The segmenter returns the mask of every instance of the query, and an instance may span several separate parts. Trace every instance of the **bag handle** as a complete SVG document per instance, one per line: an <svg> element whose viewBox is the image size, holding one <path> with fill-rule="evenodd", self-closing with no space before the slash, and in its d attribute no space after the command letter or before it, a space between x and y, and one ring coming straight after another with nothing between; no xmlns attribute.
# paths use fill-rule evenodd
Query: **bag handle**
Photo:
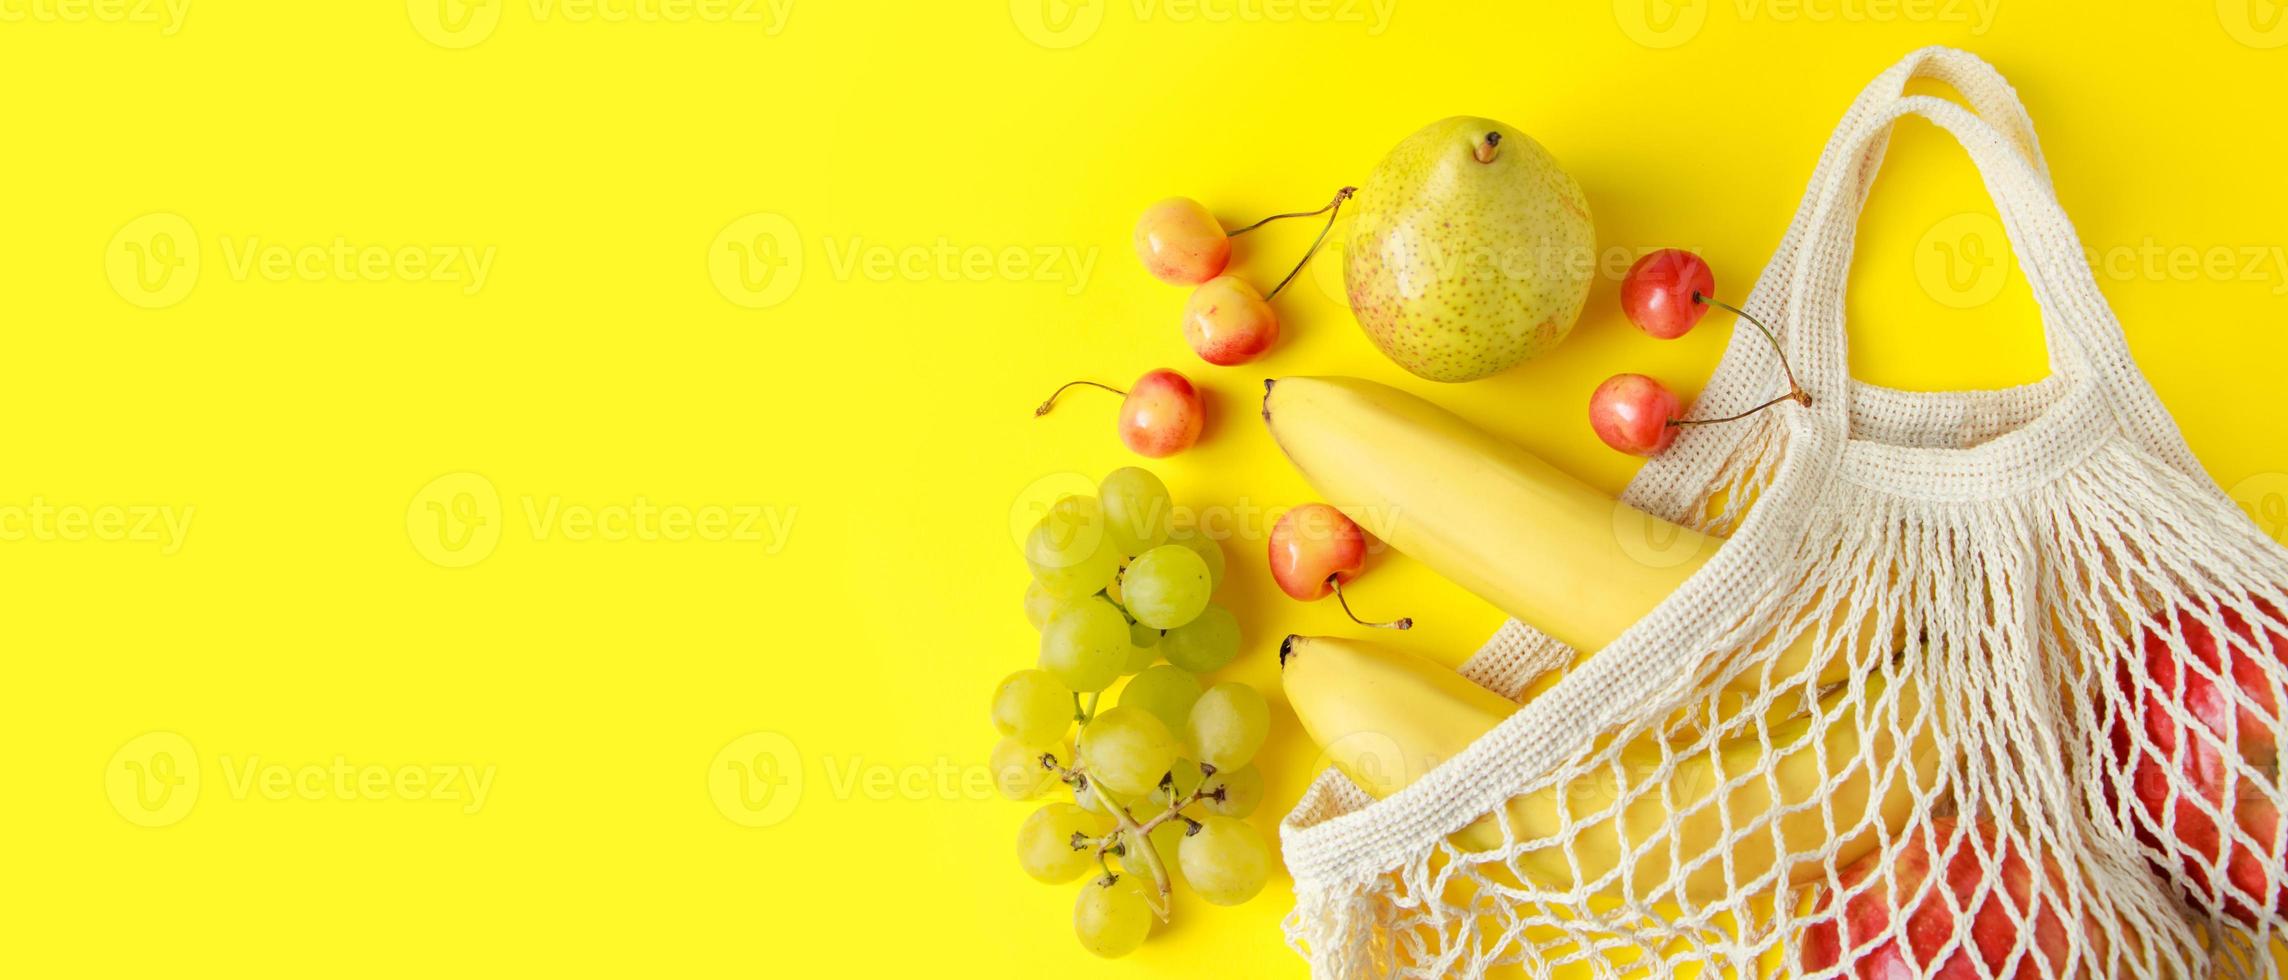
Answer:
<svg viewBox="0 0 2288 980"><path fill-rule="evenodd" d="M1850 170L1863 201L1889 143L1887 126L1857 155L1844 150L1865 120L1904 99L1906 86L1918 78L1936 80L1954 88L1972 108L2002 131L2011 147L2046 180L2048 171L2032 122L2014 89L1992 65L1965 50L1932 45L1912 52L1877 75L1859 92L1831 134L1786 233L1742 305L1750 313L1785 330L1787 298L1824 189L1845 180L1840 171ZM1756 426L1697 426L1686 430L1670 450L1643 466L1623 495L1629 502L1652 513L1673 515L1685 512ZM1762 337L1749 330L1735 331L1725 353L1696 402L1696 414L1710 417L1735 414L1760 403L1785 386L1779 362Z"/></svg>
<svg viewBox="0 0 2288 980"><path fill-rule="evenodd" d="M1838 179L1820 191L1790 282L1785 342L1799 372L1814 387L1815 413L1833 419L1847 418L1849 382L1843 294L1860 212L1874 171L1863 163L1878 157L1892 123L1908 115L1920 115L1952 134L1969 152L1999 210L2006 233L2040 305L2053 371L2076 377L2113 372L2110 367L2126 363L2126 343L2096 287L2077 236L2045 178L2001 130L1956 103L1929 96L1906 96L1852 124L1841 147L1844 160L1863 164L1835 174Z"/></svg>

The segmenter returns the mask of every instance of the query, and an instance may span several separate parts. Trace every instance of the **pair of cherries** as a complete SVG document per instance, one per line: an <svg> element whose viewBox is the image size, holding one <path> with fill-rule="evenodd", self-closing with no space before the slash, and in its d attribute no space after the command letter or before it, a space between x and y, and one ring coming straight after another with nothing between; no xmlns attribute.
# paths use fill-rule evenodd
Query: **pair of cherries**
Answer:
<svg viewBox="0 0 2288 980"><path fill-rule="evenodd" d="M1247 363L1270 349L1279 337L1279 320L1269 301L1291 283L1322 245L1342 205L1356 190L1346 186L1325 206L1314 211L1277 214L1228 232L1203 205L1186 197L1167 198L1146 208L1134 229L1134 248L1146 271L1166 283L1195 286L1182 322L1188 343L1203 360L1222 367ZM1117 427L1122 441L1134 452L1153 459L1173 455L1195 444L1204 425L1204 402L1198 388L1180 372L1164 368L1148 371L1126 390L1090 380L1065 383L1036 409L1036 416L1048 414L1064 391L1079 385L1097 388L1124 396ZM1327 214L1327 224L1296 266L1266 294L1242 279L1225 273L1232 253L1232 239L1278 220Z"/></svg>
<svg viewBox="0 0 2288 980"><path fill-rule="evenodd" d="M1691 331L1711 307L1722 309L1758 328L1778 353L1789 383L1789 392L1742 413L1718 419L1682 419L1680 398L1660 381L1642 374L1626 373L1610 377L1592 393L1589 412L1592 428L1604 443L1619 451L1649 458L1666 450L1685 426L1717 424L1740 420L1786 401L1808 406L1812 400L1796 380L1775 334L1763 323L1738 308L1714 298L1714 276L1708 264L1697 254L1684 249L1662 249L1643 256L1631 267L1622 285L1621 304L1629 321L1654 339L1677 339Z"/></svg>

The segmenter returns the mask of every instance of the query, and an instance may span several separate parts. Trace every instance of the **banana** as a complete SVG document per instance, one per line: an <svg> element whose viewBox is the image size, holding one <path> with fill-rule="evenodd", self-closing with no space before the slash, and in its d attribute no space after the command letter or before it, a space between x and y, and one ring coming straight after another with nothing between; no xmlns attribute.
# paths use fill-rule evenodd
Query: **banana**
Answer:
<svg viewBox="0 0 2288 980"><path fill-rule="evenodd" d="M1542 885L1562 891L1588 885L1601 895L1619 897L1624 876L1633 898L1711 903L1730 896L1725 866L1740 884L1768 873L1782 856L1828 852L1837 867L1848 865L1903 829L1915 810L1915 789L1932 792L1939 764L1935 718L1922 718L1920 688L1909 676L1887 684L1878 672L1865 679L1858 706L1840 703L1845 693L1831 694L1814 714L1724 741L1708 740L1673 753L1651 735L1620 748L1618 768L1602 765L1560 785L1512 798L1502 806L1515 841L1550 843L1518 854L1517 865ZM1282 687L1300 722L1328 760L1373 797L1387 797L1460 752L1512 714L1518 706L1433 662L1380 646L1339 638L1290 636L1281 648ZM1448 837L1460 848L1482 851L1503 846L1500 826L1491 813ZM1777 876L1796 886L1824 877L1826 863L1798 858ZM1896 710L1897 723L1857 715L1871 709ZM1888 784L1877 799L1873 778L1887 771ZM1844 836L1830 840L1828 818ZM1914 730L1902 745L1897 728ZM1569 827L1570 843L1557 846Z"/></svg>
<svg viewBox="0 0 2288 980"><path fill-rule="evenodd" d="M1600 650L1682 585L1716 549L1719 540L1620 503L1517 446L1490 434L1432 403L1394 388L1352 377L1296 377L1267 381L1263 413L1274 440L1322 497L1385 542L1497 607L1585 654ZM1796 683L1815 655L1811 630L1770 664L1774 684ZM1729 686L1748 696L1761 686L1761 670L1747 670ZM1830 660L1812 686L1825 687L1848 675L1846 666ZM1630 541L1661 542L1656 553L1631 553Z"/></svg>

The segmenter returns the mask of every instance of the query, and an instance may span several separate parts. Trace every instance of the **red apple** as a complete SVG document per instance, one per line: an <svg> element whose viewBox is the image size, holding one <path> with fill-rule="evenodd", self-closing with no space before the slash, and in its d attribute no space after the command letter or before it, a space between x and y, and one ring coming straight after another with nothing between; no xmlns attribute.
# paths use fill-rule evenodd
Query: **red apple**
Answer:
<svg viewBox="0 0 2288 980"><path fill-rule="evenodd" d="M2288 915L2288 886L2273 886L2272 881L2288 881L2288 863L2276 848L2280 812L2265 792L2280 785L2273 730L2281 715L2273 681L2266 674L2263 659L2288 660L2288 628L2271 604L2257 603L2271 649L2265 654L2251 624L2235 611L2221 608L2217 617L2233 637L2225 645L2188 609L2146 626L2139 655L2122 662L2117 682L2132 706L2129 719L2118 719L2110 733L2112 748L2134 797L2134 828L2141 841L2176 858L2176 879L2194 905L2209 908L2214 890L2226 915L2255 926L2262 910ZM2168 709L2172 703L2192 718L2193 726L2181 725ZM2221 869L2225 885L2216 890L2211 876ZM2181 639L2186 656L2179 656L2171 638Z"/></svg>
<svg viewBox="0 0 2288 980"><path fill-rule="evenodd" d="M1169 456L1188 448L1197 441L1204 423L1204 404L1200 393L1184 375L1169 369L1155 369L1141 376L1126 393L1119 416L1119 428L1123 442L1140 455L1157 458Z"/></svg>
<svg viewBox="0 0 2288 980"><path fill-rule="evenodd" d="M1713 273L1705 261L1693 252L1674 248L1655 251L1640 258L1627 273L1621 291L1621 301L1626 317L1646 334L1659 339L1675 339L1690 331L1709 309L1698 297L1714 295Z"/></svg>
<svg viewBox="0 0 2288 980"><path fill-rule="evenodd" d="M2067 907L2064 878L2055 863L2045 860L2045 881L2037 882L2022 850L1987 821L1965 825L1949 817L1913 828L1889 853L1873 853L1840 872L1839 881L1848 897L1840 916L1810 925L1803 938L1802 965L1807 973L1842 966L1843 975L1867 980L1925 977L1935 980L2028 980L2079 975L2063 915ZM1935 856L1945 858L1942 879L1929 885ZM1829 909L1835 893L1822 890L1815 909ZM2081 929L2085 942L2102 941L2102 931Z"/></svg>

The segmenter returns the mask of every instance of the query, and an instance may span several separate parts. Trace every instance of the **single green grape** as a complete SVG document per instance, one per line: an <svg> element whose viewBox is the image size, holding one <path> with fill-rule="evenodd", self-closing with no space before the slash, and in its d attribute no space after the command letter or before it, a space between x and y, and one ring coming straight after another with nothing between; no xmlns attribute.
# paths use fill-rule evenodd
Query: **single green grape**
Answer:
<svg viewBox="0 0 2288 980"><path fill-rule="evenodd" d="M1160 645L1160 653L1169 663L1197 674L1211 673L1230 663L1238 655L1241 639L1237 618L1225 607L1211 602L1190 622L1166 632Z"/></svg>
<svg viewBox="0 0 2288 980"><path fill-rule="evenodd" d="M1036 580L1051 594L1066 601L1087 598L1106 588L1118 571L1120 555L1109 539L1100 505L1094 497L1069 496L1058 501L1026 537L1025 556Z"/></svg>
<svg viewBox="0 0 2288 980"><path fill-rule="evenodd" d="M1132 466L1116 469L1106 476L1099 487L1099 497L1108 533L1122 555L1136 555L1164 543L1171 527L1174 507L1172 499L1163 482L1148 470Z"/></svg>
<svg viewBox="0 0 2288 980"><path fill-rule="evenodd" d="M1120 692L1118 705L1140 708L1158 717L1171 733L1185 730L1185 721L1201 690L1198 680L1186 670L1170 665L1160 665L1148 668L1130 679Z"/></svg>
<svg viewBox="0 0 2288 980"><path fill-rule="evenodd" d="M1158 718L1139 707L1119 706L1101 710L1082 732L1078 750L1088 775L1107 789L1132 797L1148 794L1172 766L1179 752L1178 741Z"/></svg>
<svg viewBox="0 0 2288 980"><path fill-rule="evenodd" d="M1120 958L1140 947L1149 934L1153 915L1138 875L1128 874L1114 878L1100 877L1084 883L1074 909L1074 929L1081 943L1091 953L1104 958Z"/></svg>
<svg viewBox="0 0 2288 980"><path fill-rule="evenodd" d="M1139 649L1151 649L1157 646L1163 637L1164 631L1146 626L1141 623L1132 623L1130 627L1130 639L1131 645Z"/></svg>
<svg viewBox="0 0 2288 980"><path fill-rule="evenodd" d="M1123 675L1139 673L1158 661L1159 654L1156 648L1162 636L1161 631L1154 630L1139 623L1130 623L1129 648L1122 670Z"/></svg>
<svg viewBox="0 0 2288 980"><path fill-rule="evenodd" d="M1159 659L1156 649L1131 646L1126 660L1122 668L1122 675L1137 674L1155 664Z"/></svg>
<svg viewBox="0 0 2288 980"><path fill-rule="evenodd" d="M1185 625L1200 615L1209 602L1213 587L1208 568L1198 554L1183 546L1164 545L1135 556L1122 576L1121 589L1129 615L1139 622L1157 629L1172 629Z"/></svg>
<svg viewBox="0 0 2288 980"><path fill-rule="evenodd" d="M1062 761L1072 754L1062 743L1030 744L1014 737L1005 737L996 744L989 757L989 765L996 787L1003 797L1016 801L1038 799L1059 782L1058 775L1042 766L1040 759L1043 754L1052 755Z"/></svg>
<svg viewBox="0 0 2288 980"><path fill-rule="evenodd" d="M1028 620L1036 630L1042 629L1064 601L1049 592L1037 579L1028 582L1025 597L1025 609Z"/></svg>
<svg viewBox="0 0 2288 980"><path fill-rule="evenodd" d="M1179 820L1171 820L1152 829L1147 836L1164 869L1174 879L1180 879L1179 847L1188 825ZM1149 867L1139 848L1128 845L1116 860L1122 871L1150 877Z"/></svg>
<svg viewBox="0 0 2288 980"><path fill-rule="evenodd" d="M1073 692L1046 670L1030 669L1012 673L1001 682L994 693L992 714L996 730L1002 735L1015 737L1028 744L1046 744L1062 739L1072 723L1074 713Z"/></svg>
<svg viewBox="0 0 2288 980"><path fill-rule="evenodd" d="M1128 622L1118 609L1102 599L1092 597L1067 604L1049 622L1040 635L1039 665L1069 689L1088 694L1103 690L1119 677L1130 657Z"/></svg>
<svg viewBox="0 0 2288 980"><path fill-rule="evenodd" d="M1210 688L1195 702L1187 721L1187 734L1192 756L1221 770L1238 768L1250 762L1268 735L1268 708L1261 694L1245 683L1225 682Z"/></svg>
<svg viewBox="0 0 2288 980"><path fill-rule="evenodd" d="M1181 545L1193 551L1203 560L1210 572L1211 588L1219 588L1225 574L1227 561L1225 553L1218 542L1196 528L1180 528L1170 534L1168 543Z"/></svg>
<svg viewBox="0 0 2288 980"><path fill-rule="evenodd" d="M1088 812L1072 804L1057 802L1044 805L1029 816L1019 830L1017 845L1019 863L1029 876L1045 883L1056 884L1073 880L1097 865L1095 844L1089 844L1077 849L1072 846L1075 833L1084 838L1101 838L1115 826L1109 817Z"/></svg>
<svg viewBox="0 0 2288 980"><path fill-rule="evenodd" d="M1211 814L1201 819L1199 827L1183 839L1179 847L1179 859L1187 884L1211 905L1228 906L1244 903L1260 892L1268 881L1271 859L1268 845L1252 827L1235 818Z"/></svg>
<svg viewBox="0 0 2288 980"><path fill-rule="evenodd" d="M1218 770L1214 775L1206 777L1201 785L1205 792L1201 805L1210 813L1233 818L1244 818L1251 815L1259 806L1265 794L1265 780L1257 767L1250 763L1235 769ZM1220 801L1213 795L1220 789L1223 795Z"/></svg>

